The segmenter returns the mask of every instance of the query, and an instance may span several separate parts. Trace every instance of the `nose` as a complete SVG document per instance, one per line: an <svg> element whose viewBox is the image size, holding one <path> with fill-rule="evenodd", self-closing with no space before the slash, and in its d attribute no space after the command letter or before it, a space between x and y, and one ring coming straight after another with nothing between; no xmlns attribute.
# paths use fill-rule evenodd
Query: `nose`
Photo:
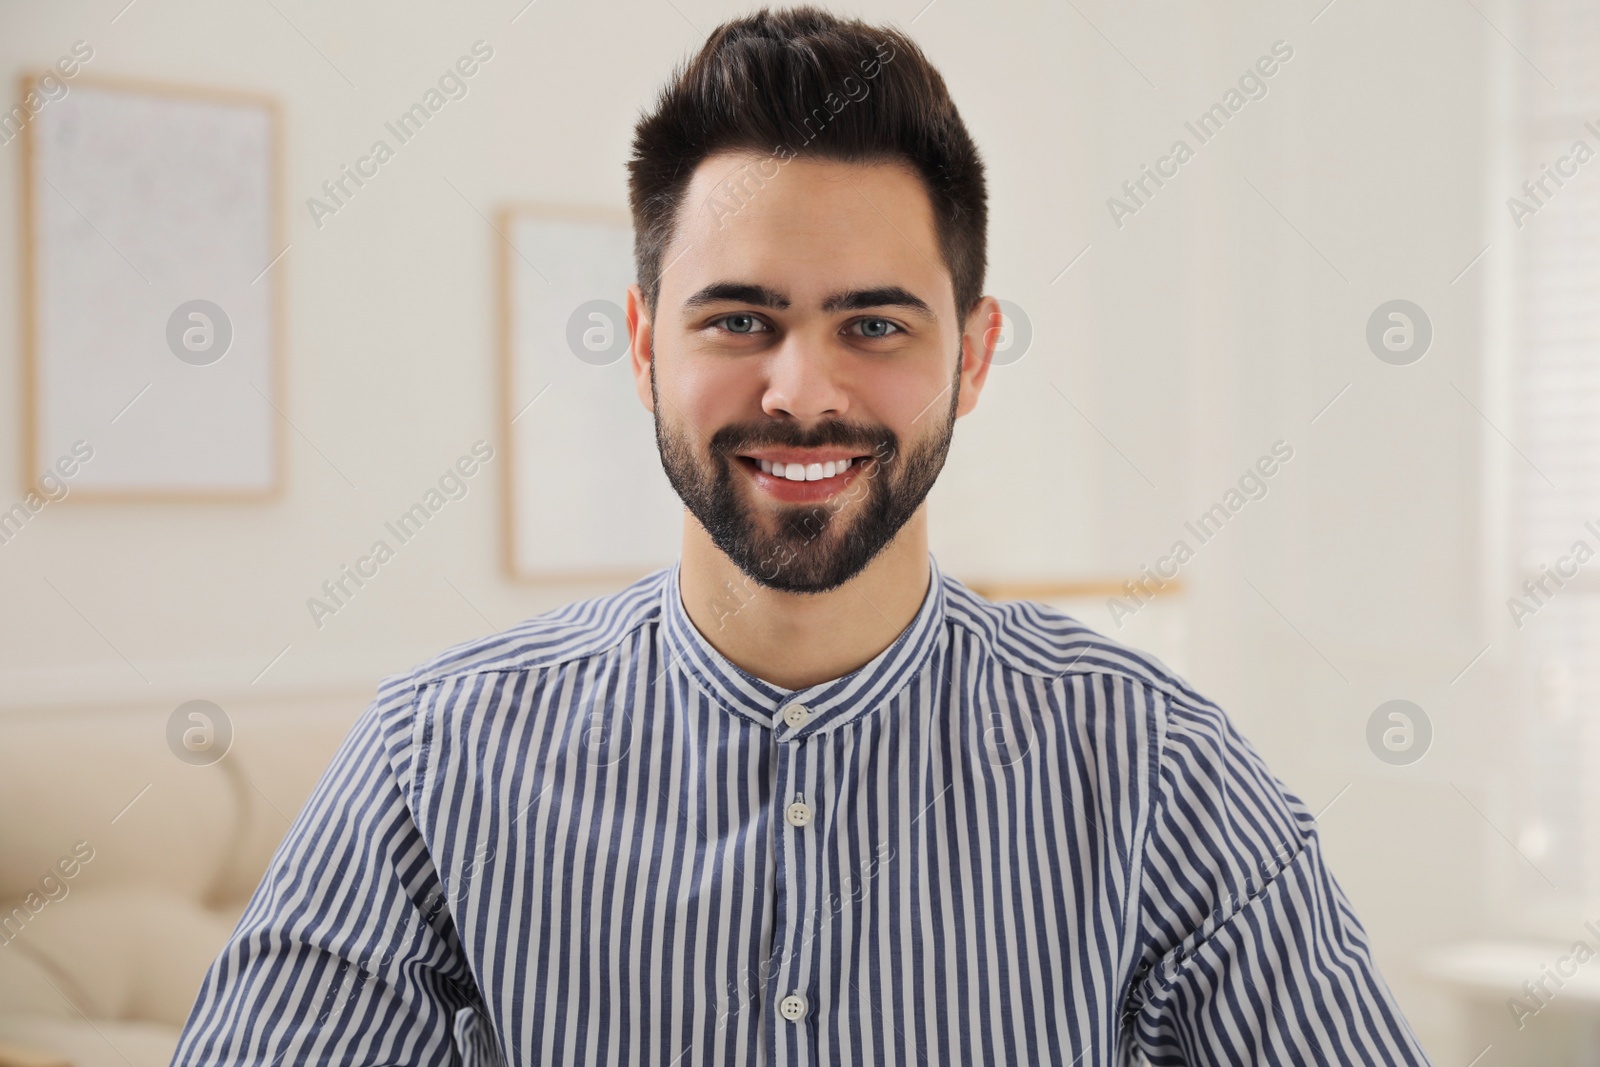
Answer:
<svg viewBox="0 0 1600 1067"><path fill-rule="evenodd" d="M823 418L839 418L847 413L849 397L839 381L839 357L823 342L800 335L796 330L767 358L767 379L762 401L764 413L773 416L786 415L805 422Z"/></svg>

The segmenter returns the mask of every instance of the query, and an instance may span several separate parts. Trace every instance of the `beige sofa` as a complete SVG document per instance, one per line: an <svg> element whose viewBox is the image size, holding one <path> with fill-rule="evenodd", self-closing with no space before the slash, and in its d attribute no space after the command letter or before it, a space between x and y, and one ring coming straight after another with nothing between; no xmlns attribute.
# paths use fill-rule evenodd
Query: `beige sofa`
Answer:
<svg viewBox="0 0 1600 1067"><path fill-rule="evenodd" d="M167 1067L205 971L228 937L277 845L371 692L269 700L219 700L233 726L233 739L225 757L205 767L185 763L167 746L168 717L180 701L136 709L0 711L0 1065L65 1063L80 1067Z"/></svg>

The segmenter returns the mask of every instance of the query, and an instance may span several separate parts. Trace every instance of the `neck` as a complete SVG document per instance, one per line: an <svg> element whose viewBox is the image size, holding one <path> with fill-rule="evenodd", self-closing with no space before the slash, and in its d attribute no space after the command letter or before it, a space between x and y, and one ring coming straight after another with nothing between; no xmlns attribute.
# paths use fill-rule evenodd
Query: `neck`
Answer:
<svg viewBox="0 0 1600 1067"><path fill-rule="evenodd" d="M796 690L837 679L865 665L891 645L909 625L921 607L931 579L927 542L925 508L919 508L893 539L855 578L825 594L792 593L771 589L746 576L713 542L694 516L686 511L679 589L685 610L695 627L722 656L754 676L782 688Z"/></svg>

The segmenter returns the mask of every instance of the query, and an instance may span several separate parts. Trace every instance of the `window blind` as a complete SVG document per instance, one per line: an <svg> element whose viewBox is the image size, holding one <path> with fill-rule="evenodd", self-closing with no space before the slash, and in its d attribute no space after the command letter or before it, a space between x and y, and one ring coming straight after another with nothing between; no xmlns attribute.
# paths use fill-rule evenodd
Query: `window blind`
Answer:
<svg viewBox="0 0 1600 1067"><path fill-rule="evenodd" d="M1523 616L1515 637L1520 684L1523 801L1518 846L1567 895L1600 899L1600 131L1600 4L1592 0L1526 0L1508 10L1520 14L1520 24L1505 27L1524 57L1516 58L1519 92L1513 141L1516 177L1530 186L1511 190L1512 312L1515 441L1528 460L1514 459L1510 523L1517 581L1534 584L1514 592L1535 614ZM1581 562L1580 541L1594 557Z"/></svg>

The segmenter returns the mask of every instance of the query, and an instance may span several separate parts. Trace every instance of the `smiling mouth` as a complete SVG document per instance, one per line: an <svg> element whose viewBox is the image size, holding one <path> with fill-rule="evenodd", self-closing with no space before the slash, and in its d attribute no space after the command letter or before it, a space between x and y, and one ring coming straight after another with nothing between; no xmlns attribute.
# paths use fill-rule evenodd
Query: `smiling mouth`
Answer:
<svg viewBox="0 0 1600 1067"><path fill-rule="evenodd" d="M774 478L795 482L816 482L838 477L872 457L868 455L857 456L839 460L820 463L782 463L741 455L736 457L739 462Z"/></svg>

